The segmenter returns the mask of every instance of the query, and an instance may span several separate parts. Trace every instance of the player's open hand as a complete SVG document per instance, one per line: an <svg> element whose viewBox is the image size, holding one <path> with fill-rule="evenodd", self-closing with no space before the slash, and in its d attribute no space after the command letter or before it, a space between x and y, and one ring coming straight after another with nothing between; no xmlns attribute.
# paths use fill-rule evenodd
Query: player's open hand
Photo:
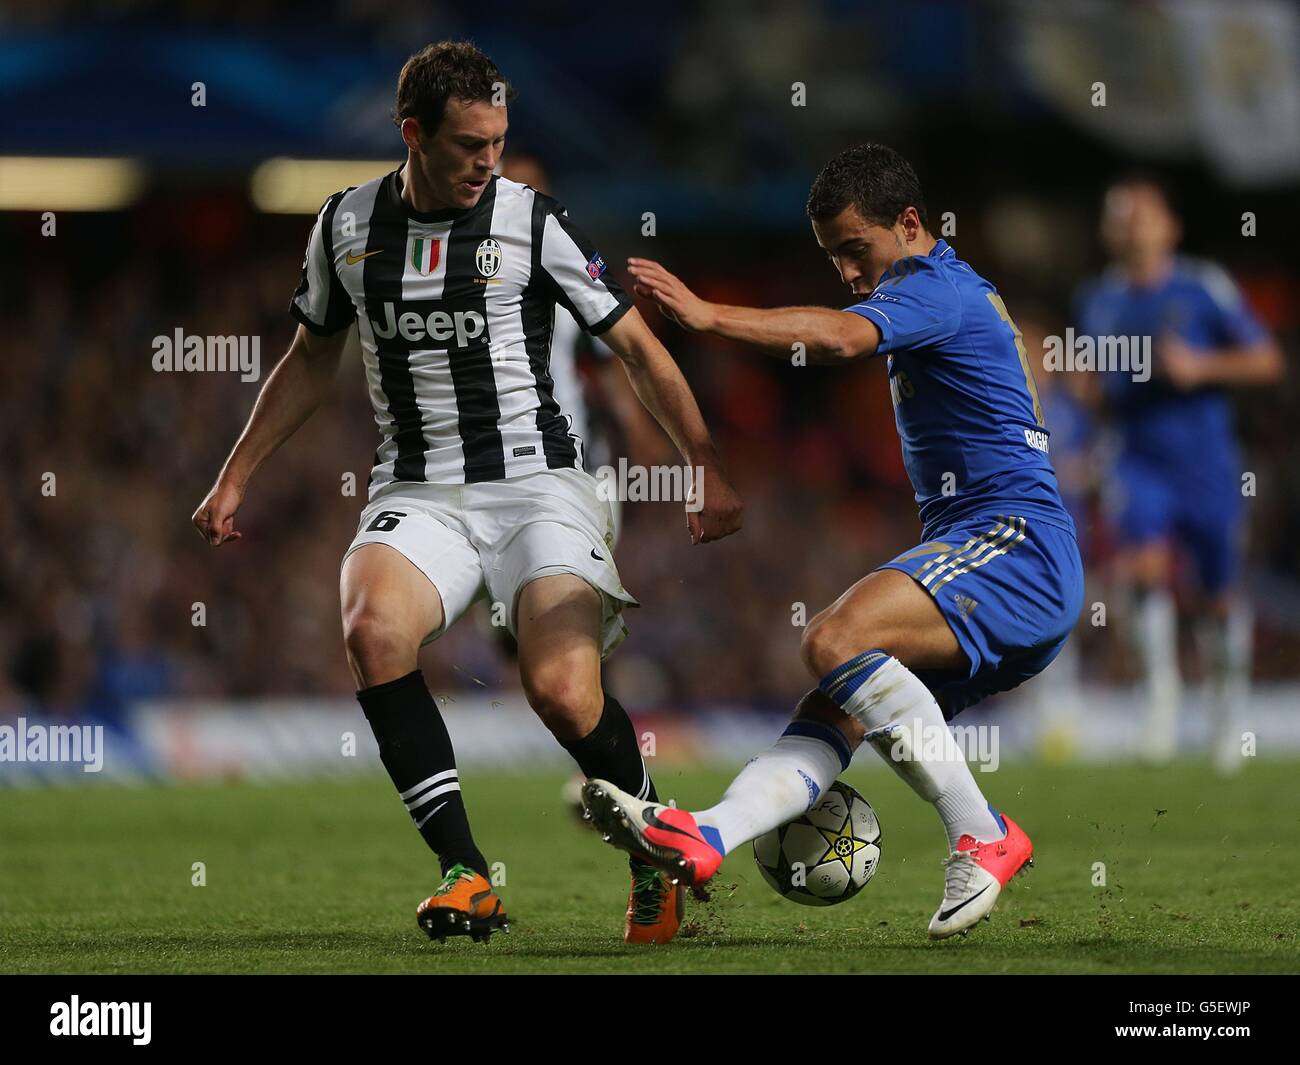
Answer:
<svg viewBox="0 0 1300 1065"><path fill-rule="evenodd" d="M697 476L691 487L687 505L688 528L693 544L701 544L720 539L740 530L743 522L743 503L721 470L704 468L696 471Z"/></svg>
<svg viewBox="0 0 1300 1065"><path fill-rule="evenodd" d="M193 523L210 545L216 546L242 538L242 534L234 529L234 517L242 502L244 494L244 487L220 478L191 517Z"/></svg>
<svg viewBox="0 0 1300 1065"><path fill-rule="evenodd" d="M654 300L662 312L687 330L696 331L709 329L712 321L713 305L697 297L680 279L653 260L637 258L628 258L628 268L634 280L633 289L637 295Z"/></svg>

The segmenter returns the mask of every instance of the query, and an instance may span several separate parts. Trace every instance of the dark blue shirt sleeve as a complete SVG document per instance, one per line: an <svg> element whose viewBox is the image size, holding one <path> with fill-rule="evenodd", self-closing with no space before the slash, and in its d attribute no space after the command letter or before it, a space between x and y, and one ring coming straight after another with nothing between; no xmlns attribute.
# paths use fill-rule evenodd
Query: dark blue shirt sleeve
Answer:
<svg viewBox="0 0 1300 1065"><path fill-rule="evenodd" d="M1203 291L1210 306L1209 312L1213 333L1224 347L1246 346L1254 344L1268 337L1268 331L1250 309L1236 284L1226 272L1211 266L1206 271L1202 281Z"/></svg>
<svg viewBox="0 0 1300 1065"><path fill-rule="evenodd" d="M933 347L954 337L960 326L962 314L958 292L949 280L922 259L916 259L915 271L890 277L862 301L845 309L871 321L880 329L882 339L876 354Z"/></svg>

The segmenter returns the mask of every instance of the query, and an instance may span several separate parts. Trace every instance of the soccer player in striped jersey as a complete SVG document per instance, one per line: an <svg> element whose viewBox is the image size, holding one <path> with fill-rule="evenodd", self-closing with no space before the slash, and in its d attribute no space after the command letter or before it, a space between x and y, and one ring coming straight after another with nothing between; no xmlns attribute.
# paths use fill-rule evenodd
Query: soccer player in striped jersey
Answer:
<svg viewBox="0 0 1300 1065"><path fill-rule="evenodd" d="M1248 600L1236 584L1245 531L1242 471L1228 388L1274 384L1285 368L1279 346L1251 311L1231 278L1218 266L1176 255L1182 227L1166 192L1151 176L1137 176L1116 182L1105 194L1101 233L1115 264L1087 287L1080 301L1080 331L1103 342L1118 336L1150 344L1156 369L1139 380L1132 373L1108 372L1102 377L1105 405L1119 428L1120 451L1108 482L1111 509L1121 545L1116 568L1134 591L1134 633L1145 680L1147 717L1142 756L1161 764L1175 755L1182 688L1178 660L1174 548L1181 545L1193 563L1199 619L1196 635L1210 689L1212 763L1221 773L1232 773L1242 766L1242 719L1249 693L1252 618Z"/></svg>
<svg viewBox="0 0 1300 1065"><path fill-rule="evenodd" d="M945 721L987 695L1012 688L1043 670L1062 647L1082 607L1082 568L1071 518L1062 502L1048 453L1048 434L1021 336L995 288L930 232L920 184L908 161L884 145L867 144L846 151L828 163L813 184L807 210L818 242L858 301L844 311L810 306L764 310L706 303L657 262L631 260L636 288L687 329L707 331L786 360L801 346L810 364L839 365L885 354L904 460L919 505L923 542L867 575L811 621L802 638L802 658L818 686L801 701L787 730L772 749L750 761L714 807L694 813L662 806L604 781L590 781L583 792L594 820L610 841L697 886L715 874L726 852L804 813L839 775L864 739L936 810L945 828L949 853L942 900L928 927L933 939L964 932L990 911L1003 886L1031 861L1032 845L1025 831L987 803Z"/></svg>
<svg viewBox="0 0 1300 1065"><path fill-rule="evenodd" d="M601 689L600 663L626 634L621 611L636 602L623 587L611 556L611 510L580 463L581 447L555 397L548 364L557 304L621 358L636 392L691 466L704 470L698 509L686 518L693 543L709 543L740 528L741 511L686 381L589 242L555 200L494 174L505 142L509 86L490 59L467 42L441 42L410 57L399 78L394 116L407 151L406 163L385 176L330 196L315 221L291 311L301 324L288 352L268 379L241 437L193 521L213 546L240 539L233 521L253 473L313 412L330 389L348 329L356 321L380 439L358 532L344 559L340 581L345 642L361 705L377 740L382 761L417 829L441 862L443 881L417 909L418 924L433 938L464 934L483 939L507 920L469 826L450 737L417 665L417 653L485 595L499 605L518 644L521 681L530 705L588 777L614 777L634 795L655 796L630 720L618 702ZM630 943L671 940L680 922L681 890L643 861L633 861L625 937Z"/></svg>

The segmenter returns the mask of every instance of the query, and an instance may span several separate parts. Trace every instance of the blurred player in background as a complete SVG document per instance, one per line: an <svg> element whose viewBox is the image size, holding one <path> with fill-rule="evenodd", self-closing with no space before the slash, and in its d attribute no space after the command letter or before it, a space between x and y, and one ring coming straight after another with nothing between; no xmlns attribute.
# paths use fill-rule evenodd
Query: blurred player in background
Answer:
<svg viewBox="0 0 1300 1065"><path fill-rule="evenodd" d="M1038 674L1056 657L1080 614L1083 574L1072 522L1061 499L1048 452L1048 435L1023 339L996 290L930 231L921 186L909 162L884 145L867 144L843 152L822 168L806 206L818 243L859 302L844 310L802 306L766 310L706 303L657 262L631 260L635 288L686 328L710 332L784 360L803 353L808 363L840 366L878 354L886 355L896 423L922 522L922 543L867 575L809 623L802 641L803 660L819 686L799 703L794 720L775 746L749 762L715 806L695 814L647 802L598 780L583 790L594 821L613 844L651 859L696 887L708 880L734 848L804 813L848 765L855 749L866 740L940 817L949 843L943 897L928 929L936 940L961 933L989 914L1003 886L1031 861L1032 843L1023 828L988 805L946 721L988 695L1008 690Z"/></svg>
<svg viewBox="0 0 1300 1065"><path fill-rule="evenodd" d="M1120 436L1110 504L1121 548L1116 576L1134 592L1134 634L1144 678L1148 718L1141 752L1152 762L1165 762L1176 753L1178 717L1182 699L1175 597L1177 546L1189 554L1196 579L1197 644L1210 691L1213 763L1225 774L1241 767L1242 717L1248 697L1253 622L1249 601L1237 584L1246 531L1241 461L1227 388L1275 383L1284 372L1280 348L1247 306L1232 279L1217 265L1176 256L1182 226L1166 190L1154 179L1143 176L1118 181L1105 193L1100 232L1114 265L1081 294L1078 317L1081 332L1096 338L1135 338L1150 345L1155 365L1148 381L1118 370L1104 375L1104 400Z"/></svg>
<svg viewBox="0 0 1300 1065"><path fill-rule="evenodd" d="M606 341L623 362L635 389L691 466L703 469L700 508L686 519L693 542L709 542L739 529L740 510L690 390L674 363L563 207L534 189L495 175L506 137L508 85L492 60L466 42L441 42L410 57L399 77L394 115L408 154L403 167L330 197L315 221L291 311L301 324L289 351L267 380L240 440L192 520L213 546L240 539L233 522L251 476L315 410L332 386L345 336L356 321L381 439L358 532L342 563L341 596L346 649L380 756L416 828L441 861L443 882L417 909L418 922L431 938L465 934L481 940L507 920L471 831L449 734L417 664L417 654L485 594L504 606L507 625L518 641L520 677L529 703L587 776L614 774L634 793L655 795L627 712L601 688L600 662L626 634L621 610L636 601L624 590L612 558L612 514L580 460L582 444L556 400L548 367L557 304ZM672 939L680 922L681 892L647 863L634 861L624 937L632 943Z"/></svg>

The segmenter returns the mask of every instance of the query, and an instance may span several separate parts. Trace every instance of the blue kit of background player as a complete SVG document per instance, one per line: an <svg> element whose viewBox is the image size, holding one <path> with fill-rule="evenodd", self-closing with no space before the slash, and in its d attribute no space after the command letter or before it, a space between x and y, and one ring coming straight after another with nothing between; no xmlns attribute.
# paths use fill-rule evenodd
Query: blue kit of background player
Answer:
<svg viewBox="0 0 1300 1065"><path fill-rule="evenodd" d="M1110 372L1103 377L1106 402L1120 424L1121 448L1114 471L1111 507L1118 534L1126 545L1142 545L1157 540L1177 539L1191 554L1203 592L1215 597L1234 581L1244 527L1240 456L1235 438L1230 400L1220 387L1181 391L1158 376L1147 381L1132 373ZM1250 346L1268 338L1268 333L1250 311L1230 278L1214 265L1180 258L1166 277L1155 285L1138 286L1114 271L1099 280L1083 298L1080 309L1081 329L1093 337L1124 337L1151 345L1173 335L1195 352Z"/></svg>

